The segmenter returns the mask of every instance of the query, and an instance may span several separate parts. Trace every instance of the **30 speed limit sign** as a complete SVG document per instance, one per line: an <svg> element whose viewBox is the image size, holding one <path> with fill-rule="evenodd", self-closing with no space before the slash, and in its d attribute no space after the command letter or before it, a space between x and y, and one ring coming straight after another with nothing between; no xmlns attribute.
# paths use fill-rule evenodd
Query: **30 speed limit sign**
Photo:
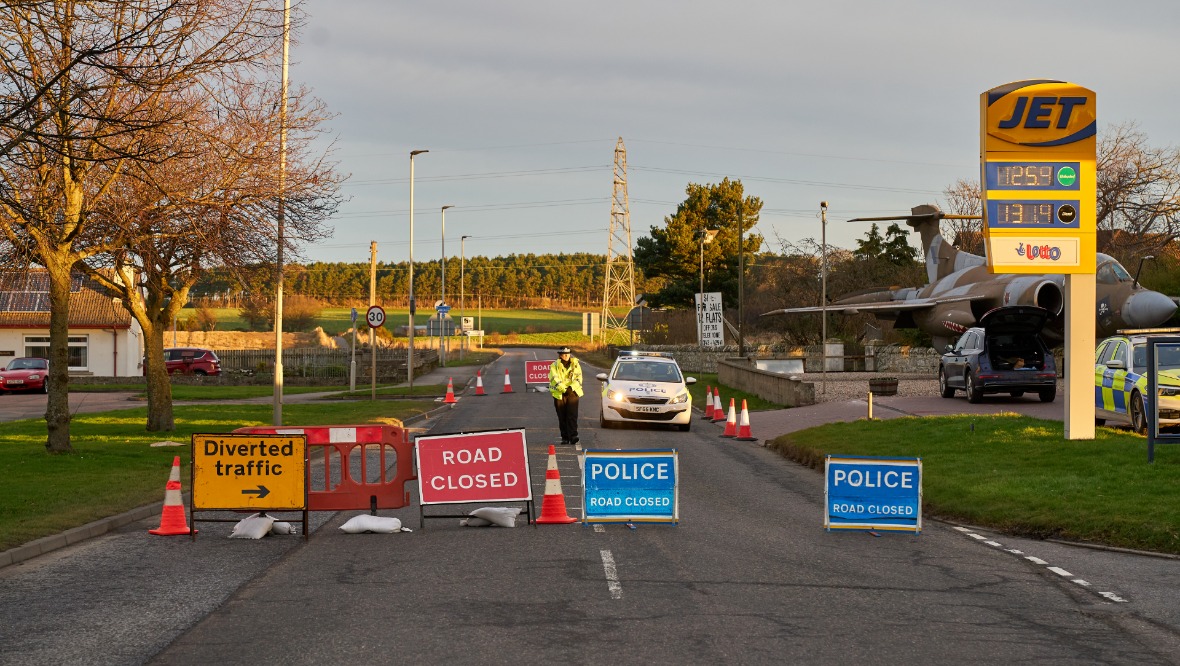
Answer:
<svg viewBox="0 0 1180 666"><path fill-rule="evenodd" d="M386 316L382 307L374 305L368 309L366 317L368 324L371 328L375 328L382 327L385 321Z"/></svg>

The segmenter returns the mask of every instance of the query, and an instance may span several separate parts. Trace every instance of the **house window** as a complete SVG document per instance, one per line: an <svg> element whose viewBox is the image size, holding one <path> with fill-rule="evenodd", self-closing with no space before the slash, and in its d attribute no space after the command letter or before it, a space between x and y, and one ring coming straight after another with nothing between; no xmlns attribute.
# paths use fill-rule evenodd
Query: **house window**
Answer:
<svg viewBox="0 0 1180 666"><path fill-rule="evenodd" d="M83 371L88 369L88 335L68 336L68 369ZM25 336L25 350L24 355L28 357L49 358L49 336Z"/></svg>

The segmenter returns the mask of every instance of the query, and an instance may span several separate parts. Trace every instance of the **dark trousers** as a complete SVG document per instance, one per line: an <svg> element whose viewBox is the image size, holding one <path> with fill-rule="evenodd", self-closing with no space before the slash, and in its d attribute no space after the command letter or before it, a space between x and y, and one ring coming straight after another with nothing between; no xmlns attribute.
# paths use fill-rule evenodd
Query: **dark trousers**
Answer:
<svg viewBox="0 0 1180 666"><path fill-rule="evenodd" d="M561 397L553 399L558 418L561 437L562 442L572 442L578 439L578 405L579 397L574 391L568 391Z"/></svg>

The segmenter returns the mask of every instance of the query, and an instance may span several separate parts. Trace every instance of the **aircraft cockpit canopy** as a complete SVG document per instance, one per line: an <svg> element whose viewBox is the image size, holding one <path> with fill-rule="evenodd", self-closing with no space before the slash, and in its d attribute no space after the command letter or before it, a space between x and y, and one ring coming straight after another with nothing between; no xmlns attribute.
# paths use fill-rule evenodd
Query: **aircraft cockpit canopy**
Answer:
<svg viewBox="0 0 1180 666"><path fill-rule="evenodd" d="M1096 271L1096 282L1100 284L1116 284L1122 282L1132 282L1134 278L1129 273L1118 261L1108 255L1099 253L1097 256L1098 265Z"/></svg>

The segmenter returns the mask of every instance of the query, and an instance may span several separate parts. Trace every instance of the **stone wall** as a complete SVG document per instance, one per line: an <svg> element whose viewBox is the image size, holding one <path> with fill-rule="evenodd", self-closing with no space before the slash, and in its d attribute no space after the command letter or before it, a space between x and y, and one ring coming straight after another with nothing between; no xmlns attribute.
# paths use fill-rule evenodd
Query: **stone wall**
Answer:
<svg viewBox="0 0 1180 666"><path fill-rule="evenodd" d="M737 358L723 359L718 364L718 377L721 384L739 389L773 403L792 407L815 404L815 392L814 383L806 382L782 374L760 370L750 362Z"/></svg>
<svg viewBox="0 0 1180 666"><path fill-rule="evenodd" d="M908 374L928 374L933 377L938 371L941 355L933 349L926 347L916 348L905 346L890 345L875 350L875 371L885 373Z"/></svg>

